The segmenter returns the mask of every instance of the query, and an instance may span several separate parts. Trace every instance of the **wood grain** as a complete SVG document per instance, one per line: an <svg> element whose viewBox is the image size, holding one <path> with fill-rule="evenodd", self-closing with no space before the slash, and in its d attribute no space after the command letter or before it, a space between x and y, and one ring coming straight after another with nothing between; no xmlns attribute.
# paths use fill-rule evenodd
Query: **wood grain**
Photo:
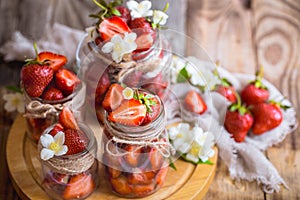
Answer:
<svg viewBox="0 0 300 200"><path fill-rule="evenodd" d="M50 199L43 190L41 186L42 181L41 178L41 166L37 158L38 154L36 147L26 136L25 132L26 126L25 120L22 116L18 116L13 125L10 132L7 144L7 161L11 176L16 190L22 199ZM217 163L217 148L216 153L214 157L210 161L216 164L210 165L203 164L201 165L194 165L179 159L174 163L177 169L176 171L169 168L169 170L167 178L162 188L152 195L143 199L147 200L154 199L179 199L202 198L206 193L215 175ZM112 193L106 180L104 177L104 168L99 161L100 166L98 173L100 177L99 188L87 199L125 199L118 197Z"/></svg>

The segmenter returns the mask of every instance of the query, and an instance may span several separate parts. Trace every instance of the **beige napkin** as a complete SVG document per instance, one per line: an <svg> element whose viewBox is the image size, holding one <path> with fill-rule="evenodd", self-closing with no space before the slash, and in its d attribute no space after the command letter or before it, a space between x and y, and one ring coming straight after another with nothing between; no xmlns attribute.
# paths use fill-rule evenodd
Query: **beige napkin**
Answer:
<svg viewBox="0 0 300 200"><path fill-rule="evenodd" d="M84 31L73 29L67 26L57 23L55 23L52 27L50 31L47 31L45 35L38 41L34 41L37 43L38 51L51 51L60 54L65 55L68 59L68 64L70 65L74 64L75 60L75 54L78 43L83 36L84 35ZM17 31L13 33L10 41L7 41L0 49L0 53L4 55L4 60L9 61L16 60L23 61L28 58L34 58L35 54L33 46L33 42L23 36L20 32Z"/></svg>
<svg viewBox="0 0 300 200"><path fill-rule="evenodd" d="M187 91L193 86L186 84L175 84L169 89L172 91L173 97L166 100L165 104L169 123L173 123L181 120L196 124L206 130L209 130L213 132L216 139L216 143L219 149L220 156L222 160L228 167L230 175L233 179L251 181L255 180L263 185L263 190L268 193L280 190L280 186L281 184L288 188L287 185L271 162L266 157L263 151L267 149L267 148L280 142L297 126L296 113L295 109L291 108L286 111L283 111L283 121L280 126L260 136L247 136L244 143L237 143L231 138L229 133L224 129L223 125L226 109L229 103L223 96L215 92L204 92L203 97L209 109L202 115L194 114L184 109L183 99ZM239 91L248 81L253 80L254 77L250 75L240 74L232 74L219 66L218 70L221 76L226 78L233 83L235 88ZM270 98L277 100L281 100L284 98L274 86L265 80L264 81L270 91ZM286 98L283 103L290 105L292 105ZM212 70L215 66L211 64L211 67L206 70ZM196 90L198 88L192 88Z"/></svg>

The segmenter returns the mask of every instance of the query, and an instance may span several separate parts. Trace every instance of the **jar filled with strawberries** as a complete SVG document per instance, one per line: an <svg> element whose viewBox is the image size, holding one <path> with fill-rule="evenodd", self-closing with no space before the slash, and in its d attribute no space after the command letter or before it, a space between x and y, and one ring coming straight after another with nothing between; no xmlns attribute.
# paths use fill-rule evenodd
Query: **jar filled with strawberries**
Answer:
<svg viewBox="0 0 300 200"><path fill-rule="evenodd" d="M77 50L77 59L78 67L84 71L84 75L88 86L91 92L95 93L95 100L97 104L101 104L104 96L111 84L116 83L123 83L130 87L134 87L143 88L150 91L163 99L167 96L166 94L170 81L172 58L170 46L163 32L160 28L166 24L168 16L165 12L167 9L167 5L164 11L151 9L151 1L146 0L139 3L133 0L127 1L125 6L121 1L113 1L109 3L101 2L94 0L95 4L102 8L98 13L92 16L99 20L94 26L87 28L87 33L84 39L80 43Z"/></svg>
<svg viewBox="0 0 300 200"><path fill-rule="evenodd" d="M42 171L41 184L47 195L53 199L61 200L78 199L84 199L91 195L98 185L99 180L98 171L98 162L96 158L97 148L97 142L91 129L82 123L78 123L75 118L72 111L66 106L61 112L59 116L59 121L55 124L47 128L41 136L39 141L38 148Z"/></svg>
<svg viewBox="0 0 300 200"><path fill-rule="evenodd" d="M106 116L104 122L103 137L102 139L104 150L102 161L105 166L108 181L113 192L122 197L136 198L148 196L158 190L164 184L168 170L170 157L173 151L168 139L165 129L166 118L163 104L159 97L141 89L136 89L127 87L125 88L118 84L113 84L112 87L115 87L114 91L120 92L119 101L110 101L111 94L107 94L104 99Z"/></svg>
<svg viewBox="0 0 300 200"><path fill-rule="evenodd" d="M36 59L28 59L21 70L21 85L25 101L25 114L27 122L27 134L30 139L36 143L38 142L39 138L45 129L57 121L57 117L62 108L67 105L71 106L73 99L76 98L77 100L76 104L72 105L75 110L79 110L83 104L85 99L85 86L75 73L65 67L68 59L63 55L61 55L51 52L44 51L44 52L37 53Z"/></svg>

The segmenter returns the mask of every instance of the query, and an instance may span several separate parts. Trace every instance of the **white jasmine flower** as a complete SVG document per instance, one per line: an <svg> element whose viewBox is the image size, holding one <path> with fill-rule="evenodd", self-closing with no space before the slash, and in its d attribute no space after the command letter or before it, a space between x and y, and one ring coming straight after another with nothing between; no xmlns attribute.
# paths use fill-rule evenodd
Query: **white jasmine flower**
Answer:
<svg viewBox="0 0 300 200"><path fill-rule="evenodd" d="M154 24L165 25L167 21L168 17L168 15L162 11L158 10L154 10L153 15L153 22Z"/></svg>
<svg viewBox="0 0 300 200"><path fill-rule="evenodd" d="M171 127L168 131L169 137L172 143L172 144L177 151L184 155L186 159L195 163L199 163L199 159L203 162L205 162L211 157L215 154L214 150L212 149L214 145L214 137L212 133L210 132L204 132L202 128L198 127L195 127L191 130L189 124L185 123L180 123L175 127Z"/></svg>
<svg viewBox="0 0 300 200"><path fill-rule="evenodd" d="M133 95L134 93L132 89L128 87L126 87L122 92L122 94L124 98L124 99L128 99L128 100L133 98Z"/></svg>
<svg viewBox="0 0 300 200"><path fill-rule="evenodd" d="M24 99L22 94L20 93L11 93L9 94L5 94L4 93L3 98L6 102L4 106L4 107L7 112L11 112L16 111L20 113L24 113Z"/></svg>
<svg viewBox="0 0 300 200"><path fill-rule="evenodd" d="M135 42L136 37L137 37L136 33L125 33L124 38L123 40L121 36L122 35L117 34L112 37L110 42L108 42L102 47L102 51L105 53L111 53L112 51L112 57L115 62L119 63L122 59L125 54L133 52L137 47L137 45Z"/></svg>
<svg viewBox="0 0 300 200"><path fill-rule="evenodd" d="M152 5L151 1L145 0L139 3L133 0L131 0L127 2L127 6L130 11L131 16L133 19L143 17L151 16L153 15L153 11L149 9L151 9Z"/></svg>
<svg viewBox="0 0 300 200"><path fill-rule="evenodd" d="M60 156L66 154L68 150L68 147L65 145L63 145L65 141L65 137L64 132L60 131L53 137L53 136L49 134L45 134L41 135L40 140L43 147L40 154L42 160L47 160L55 156Z"/></svg>

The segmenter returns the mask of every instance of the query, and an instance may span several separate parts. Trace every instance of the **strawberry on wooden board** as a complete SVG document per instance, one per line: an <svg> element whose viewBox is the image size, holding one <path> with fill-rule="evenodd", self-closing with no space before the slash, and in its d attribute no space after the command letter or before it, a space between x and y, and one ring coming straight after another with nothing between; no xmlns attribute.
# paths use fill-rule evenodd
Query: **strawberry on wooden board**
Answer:
<svg viewBox="0 0 300 200"><path fill-rule="evenodd" d="M109 113L108 118L109 121L129 126L137 126L141 125L145 117L147 110L145 105L140 103L139 100L133 99L129 99L131 100L124 100L118 108Z"/></svg>
<svg viewBox="0 0 300 200"><path fill-rule="evenodd" d="M125 89L119 84L115 83L111 85L110 86L107 92L106 93L102 103L103 108L107 111L112 111L119 107L121 104L124 98L122 92Z"/></svg>
<svg viewBox="0 0 300 200"><path fill-rule="evenodd" d="M96 185L93 180L91 174L87 174L81 173L83 174L78 174L71 177L65 189L63 194L63 198L67 200L68 199L78 199L78 198L82 199L88 196L94 189Z"/></svg>
<svg viewBox="0 0 300 200"><path fill-rule="evenodd" d="M36 97L40 97L43 93L45 89L52 80L53 78L53 69L50 67L46 65L36 64L28 64L24 66L23 65L21 72L21 79L25 90L29 96L34 98Z"/></svg>
<svg viewBox="0 0 300 200"><path fill-rule="evenodd" d="M289 107L273 101L268 101L270 102L264 102L255 104L251 109L252 115L253 113L254 123L252 129L253 134L258 135L262 134L267 131L271 130L279 126L281 123L283 119L281 108L285 109L289 108Z"/></svg>
<svg viewBox="0 0 300 200"><path fill-rule="evenodd" d="M56 74L55 75L55 81L56 85L64 94L66 96L70 95L74 90L76 86L80 84L81 82L81 81L74 73L67 69L63 68L63 69L58 70Z"/></svg>
<svg viewBox="0 0 300 200"><path fill-rule="evenodd" d="M54 87L50 87L46 89L45 90L42 96L42 99L47 100L60 100L64 98L64 96L62 92L58 89Z"/></svg>
<svg viewBox="0 0 300 200"><path fill-rule="evenodd" d="M75 129L79 130L79 127L77 122L73 114L73 113L70 108L66 107L64 107L60 113L59 116L59 121L62 126L66 129Z"/></svg>
<svg viewBox="0 0 300 200"><path fill-rule="evenodd" d="M38 60L46 65L47 65L53 69L54 73L64 66L67 62L67 58L63 55L58 54L46 51L44 52L40 52L38 55Z"/></svg>
<svg viewBox="0 0 300 200"><path fill-rule="evenodd" d="M65 143L64 143L68 148L66 155L71 155L79 153L84 151L88 145L89 141L88 137L85 134L85 133L80 130L72 129L66 129L64 133L65 133Z"/></svg>
<svg viewBox="0 0 300 200"><path fill-rule="evenodd" d="M245 106L241 105L241 101L239 96L237 94L237 102L230 105L227 110L225 117L224 125L225 129L229 132L236 142L243 142L248 132L252 126L253 122L253 118L251 114L247 108Z"/></svg>
<svg viewBox="0 0 300 200"><path fill-rule="evenodd" d="M264 101L268 100L269 96L270 95L267 87L262 83L263 69L262 67L261 70L257 72L256 71L256 75L255 80L254 80L249 83L242 89L241 93L241 97L242 101L248 105L252 105L258 103L264 102Z"/></svg>
<svg viewBox="0 0 300 200"><path fill-rule="evenodd" d="M193 90L190 90L185 97L185 99L184 100L186 109L187 109L192 112L199 114L203 114L207 109L207 106L205 102L199 93Z"/></svg>
<svg viewBox="0 0 300 200"><path fill-rule="evenodd" d="M124 20L120 17L116 16L112 16L112 17L105 19L100 23L98 30L101 36L101 37L104 41L110 39L115 35L117 34L121 34L126 32L130 32L131 31L130 29Z"/></svg>

